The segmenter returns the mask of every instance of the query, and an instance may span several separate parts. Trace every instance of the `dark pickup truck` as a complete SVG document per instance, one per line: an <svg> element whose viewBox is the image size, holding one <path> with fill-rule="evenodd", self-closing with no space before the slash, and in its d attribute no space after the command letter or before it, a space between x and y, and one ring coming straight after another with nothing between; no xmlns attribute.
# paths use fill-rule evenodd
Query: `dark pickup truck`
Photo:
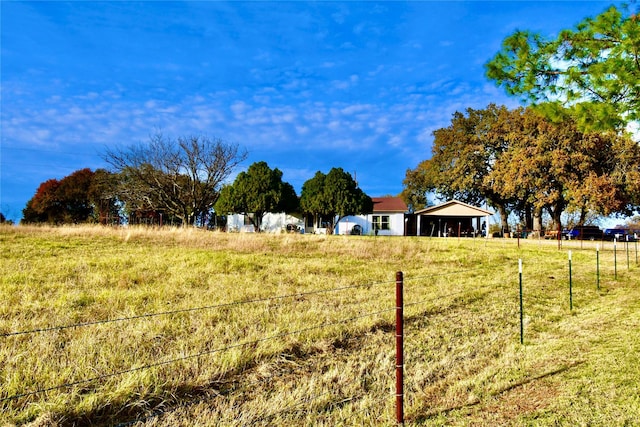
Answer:
<svg viewBox="0 0 640 427"><path fill-rule="evenodd" d="M616 239L618 241L633 241L637 240L637 239L640 234L638 230L634 230L622 228L610 228L604 230L603 235L603 240L612 240Z"/></svg>
<svg viewBox="0 0 640 427"><path fill-rule="evenodd" d="M601 240L603 237L603 231L599 227L595 226L579 226L571 229L567 229L563 230L562 234L564 239L569 240Z"/></svg>

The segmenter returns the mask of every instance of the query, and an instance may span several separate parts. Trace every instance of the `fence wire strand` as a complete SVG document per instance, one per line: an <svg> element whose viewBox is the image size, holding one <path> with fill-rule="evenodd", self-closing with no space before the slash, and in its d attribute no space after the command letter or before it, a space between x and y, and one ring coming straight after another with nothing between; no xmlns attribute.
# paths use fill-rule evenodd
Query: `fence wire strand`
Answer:
<svg viewBox="0 0 640 427"><path fill-rule="evenodd" d="M458 275L466 273L482 271L491 271L491 268L479 267L473 268L468 268L461 270L457 270L439 273L428 274L424 275L405 277L405 283L410 281L426 279L434 278L439 277L444 277L454 275Z"/></svg>
<svg viewBox="0 0 640 427"><path fill-rule="evenodd" d="M285 407L282 409L260 417L254 420L252 420L247 424L242 425L253 425L257 423L266 421L271 419L279 415L290 412L294 412L299 411L299 407L307 403L320 398L324 396L331 395L332 391L327 392L323 393L306 397Z"/></svg>
<svg viewBox="0 0 640 427"><path fill-rule="evenodd" d="M345 421L349 420L355 416L365 412L371 410L372 406L368 405L363 408L356 411L352 411L349 415L341 417L341 421ZM386 399L388 398L386 397L380 397L374 400L370 403L382 402ZM353 399L355 400L355 398L359 399L365 396L364 394L362 395L357 396Z"/></svg>
<svg viewBox="0 0 640 427"><path fill-rule="evenodd" d="M216 391L212 393L206 393L203 395L185 402L179 402L172 407L153 410L148 411L147 415L141 415L133 420L128 421L117 424L116 427L126 427L141 422L147 421L154 418L161 417L180 408L186 408L210 400L222 398L227 398L238 395L248 390L260 385L265 384L276 378L286 374L290 374L294 371L288 368L285 372L281 372L277 374L272 374L256 380L241 385L237 382L233 382L233 386L223 390Z"/></svg>
<svg viewBox="0 0 640 427"><path fill-rule="evenodd" d="M145 415L138 415L135 419L119 423L114 427L125 427L133 425L140 422L144 422L154 418L158 418L182 408L186 408L210 400L235 396L249 389L268 382L283 374L278 375L272 374L258 380L249 382L239 387L238 382L233 382L234 386L223 390L219 390L204 394L188 401L178 402L174 403L173 406L159 409L149 409Z"/></svg>
<svg viewBox="0 0 640 427"><path fill-rule="evenodd" d="M299 293L252 299L244 301L237 301L206 306L196 307L153 313L149 313L127 317L99 320L66 325L55 326L21 331L17 331L0 333L0 337L4 338L8 337L31 334L57 331L74 328L134 320L153 317L178 314L231 307L249 304L301 297L348 290L353 289L377 286L394 282L390 281L373 282L365 284L360 284L322 290L318 290Z"/></svg>
<svg viewBox="0 0 640 427"><path fill-rule="evenodd" d="M171 364L237 348L249 346L261 343L270 340L277 339L331 326L351 322L362 318L374 316L396 310L395 307L374 312L372 312L345 319L338 320L293 331L281 333L251 341L232 345L198 353L178 358L120 371L101 375L87 379L36 390L33 391L0 398L0 402L9 401L57 390L102 380L131 373Z"/></svg>

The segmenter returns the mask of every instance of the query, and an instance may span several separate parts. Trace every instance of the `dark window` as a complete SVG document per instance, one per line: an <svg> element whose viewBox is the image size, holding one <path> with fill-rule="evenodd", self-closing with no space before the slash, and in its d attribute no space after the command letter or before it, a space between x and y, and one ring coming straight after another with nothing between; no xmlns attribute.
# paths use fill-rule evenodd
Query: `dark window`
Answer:
<svg viewBox="0 0 640 427"><path fill-rule="evenodd" d="M387 215L375 215L373 216L372 217L372 229L377 230L390 230L390 217Z"/></svg>

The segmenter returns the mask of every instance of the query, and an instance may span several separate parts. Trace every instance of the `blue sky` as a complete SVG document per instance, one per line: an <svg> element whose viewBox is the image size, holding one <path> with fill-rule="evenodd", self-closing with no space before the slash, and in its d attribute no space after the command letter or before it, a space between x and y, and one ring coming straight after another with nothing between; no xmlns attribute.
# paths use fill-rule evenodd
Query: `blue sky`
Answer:
<svg viewBox="0 0 640 427"><path fill-rule="evenodd" d="M484 65L499 49L502 40L516 29L529 29L551 36L605 10L611 2L581 1L304 2L167 2L161 1L123 2L25 2L1 1L1 62L0 211L16 221L41 182L51 178L60 179L78 169L107 167L101 156L106 147L144 142L158 130L171 137L204 135L238 144L250 153L242 168L261 160L283 171L283 178L299 192L303 183L317 172L339 167L355 175L362 189L371 196L398 195L406 171L430 156L433 130L448 126L453 112L495 103L514 107L520 104L484 77Z"/></svg>

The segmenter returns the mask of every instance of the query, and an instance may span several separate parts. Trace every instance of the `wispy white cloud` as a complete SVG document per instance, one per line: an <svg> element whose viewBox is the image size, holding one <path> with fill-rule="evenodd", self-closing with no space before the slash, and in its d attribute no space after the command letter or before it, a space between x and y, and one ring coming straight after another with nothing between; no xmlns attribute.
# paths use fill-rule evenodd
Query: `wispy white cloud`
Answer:
<svg viewBox="0 0 640 427"><path fill-rule="evenodd" d="M584 10L601 8L586 3L506 2L488 12L474 2L404 3L283 3L278 9L267 3L202 2L182 3L153 2L109 4L110 20L95 20L105 3L80 2L43 4L10 2L3 6L3 39L2 112L2 146L65 153L66 171L100 164L99 151L106 145L144 142L158 128L171 137L200 133L237 143L250 150L250 161L266 160L273 167L279 167L298 187L317 170L327 171L334 166L357 171L362 187L374 193L399 193L404 172L429 156L434 130L449 125L452 113L469 108L483 108L491 102L514 107L519 104L485 79L482 65L499 47L500 40L513 30L506 23L519 21L549 31L564 27ZM73 29L86 37L70 37L63 21L71 17L59 11L74 10ZM7 177L22 175L2 158L3 186ZM19 24L21 31L6 32Z"/></svg>

